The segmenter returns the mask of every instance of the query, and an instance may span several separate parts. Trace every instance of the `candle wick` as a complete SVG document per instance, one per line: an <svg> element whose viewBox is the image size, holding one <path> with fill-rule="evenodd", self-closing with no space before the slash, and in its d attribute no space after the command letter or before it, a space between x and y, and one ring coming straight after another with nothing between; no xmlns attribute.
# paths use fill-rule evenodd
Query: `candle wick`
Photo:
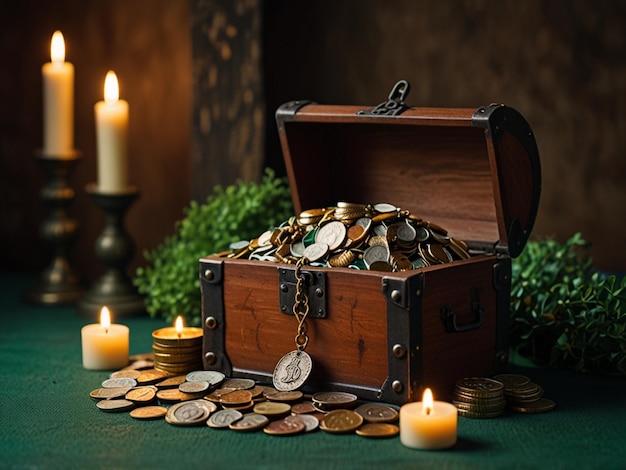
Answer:
<svg viewBox="0 0 626 470"><path fill-rule="evenodd" d="M426 415L430 415L431 413L431 409L432 408L428 407L426 409Z"/></svg>
<svg viewBox="0 0 626 470"><path fill-rule="evenodd" d="M179 332L177 333L178 339L181 339L181 332Z"/></svg>
<svg viewBox="0 0 626 470"><path fill-rule="evenodd" d="M109 328L107 327L105 327L105 334L108 334Z"/></svg>

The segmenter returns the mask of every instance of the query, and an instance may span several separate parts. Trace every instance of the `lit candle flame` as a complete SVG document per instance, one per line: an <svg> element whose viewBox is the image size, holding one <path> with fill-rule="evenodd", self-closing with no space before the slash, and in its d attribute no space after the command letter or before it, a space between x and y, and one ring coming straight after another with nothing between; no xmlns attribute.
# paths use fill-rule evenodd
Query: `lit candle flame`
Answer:
<svg viewBox="0 0 626 470"><path fill-rule="evenodd" d="M64 62L65 58L65 47L63 34L58 30L53 33L51 41L51 59L54 64L60 64Z"/></svg>
<svg viewBox="0 0 626 470"><path fill-rule="evenodd" d="M181 338L183 330L183 320L182 316L178 315L175 321L175 328L179 339L180 338Z"/></svg>
<svg viewBox="0 0 626 470"><path fill-rule="evenodd" d="M430 415L432 412L434 407L433 396L432 392L430 388L426 388L423 395L422 408L423 413L426 415Z"/></svg>
<svg viewBox="0 0 626 470"><path fill-rule="evenodd" d="M119 89L118 80L116 74L112 71L108 71L105 78L104 87L104 98L107 103L114 103L118 101L119 97Z"/></svg>
<svg viewBox="0 0 626 470"><path fill-rule="evenodd" d="M106 333L108 333L108 331L111 325L111 321L109 309L105 306L103 306L100 313L100 323L102 328L104 328Z"/></svg>

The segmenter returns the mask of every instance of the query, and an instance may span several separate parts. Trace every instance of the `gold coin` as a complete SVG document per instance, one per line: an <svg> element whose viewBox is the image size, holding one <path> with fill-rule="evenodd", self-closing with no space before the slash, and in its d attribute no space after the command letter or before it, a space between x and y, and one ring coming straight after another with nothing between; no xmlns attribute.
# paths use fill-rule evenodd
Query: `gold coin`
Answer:
<svg viewBox="0 0 626 470"><path fill-rule="evenodd" d="M297 391L279 391L266 395L266 398L271 401L285 402L289 403L299 401L303 396L303 392L295 390Z"/></svg>
<svg viewBox="0 0 626 470"><path fill-rule="evenodd" d="M232 392L222 395L220 399L220 402L225 405L230 407L235 406L248 405L252 400L252 393L248 390L233 390Z"/></svg>
<svg viewBox="0 0 626 470"><path fill-rule="evenodd" d="M283 436L288 435L299 434L305 430L305 426L304 422L300 421L289 421L285 419L280 420L272 421L262 429L267 434L278 436Z"/></svg>
<svg viewBox="0 0 626 470"><path fill-rule="evenodd" d="M154 363L153 359L149 360L140 360L132 362L127 366L120 370L142 370L149 369L153 368L153 363Z"/></svg>
<svg viewBox="0 0 626 470"><path fill-rule="evenodd" d="M120 412L127 411L133 408L135 405L133 402L125 399L110 399L99 401L96 405L101 411L108 412Z"/></svg>
<svg viewBox="0 0 626 470"><path fill-rule="evenodd" d="M269 423L269 419L265 416L260 414L254 413L248 413L244 414L242 418L230 424L228 427L233 430L246 432L253 431L260 429L267 425Z"/></svg>
<svg viewBox="0 0 626 470"><path fill-rule="evenodd" d="M154 369L147 369L149 370L144 370L136 380L138 385L147 385L154 384L161 381L167 377L167 373Z"/></svg>
<svg viewBox="0 0 626 470"><path fill-rule="evenodd" d="M503 384L505 391L523 386L530 383L530 379L524 375L516 374L500 374L493 377L493 379Z"/></svg>
<svg viewBox="0 0 626 470"><path fill-rule="evenodd" d="M181 392L179 389L164 389L158 391L156 395L158 399L162 402L169 403L173 403L191 400L199 398L194 394L189 394Z"/></svg>
<svg viewBox="0 0 626 470"><path fill-rule="evenodd" d="M169 377L156 383L157 388L159 389L176 388L186 380L185 375L180 375Z"/></svg>
<svg viewBox="0 0 626 470"><path fill-rule="evenodd" d="M132 369L124 369L122 370L116 371L111 373L110 375L110 379L123 378L137 379L141 373L140 371Z"/></svg>
<svg viewBox="0 0 626 470"><path fill-rule="evenodd" d="M497 417L503 414L501 411L491 412L478 412L470 411L459 409L458 411L458 415L466 418L475 419L488 419Z"/></svg>
<svg viewBox="0 0 626 470"><path fill-rule="evenodd" d="M490 398L500 396L504 391L504 387L502 383L488 378L473 377L460 379L456 383L455 390L464 394L481 398Z"/></svg>
<svg viewBox="0 0 626 470"><path fill-rule="evenodd" d="M156 390L151 386L143 386L134 388L128 392L125 396L126 399L131 401L135 403L148 403L154 400L156 396Z"/></svg>
<svg viewBox="0 0 626 470"><path fill-rule="evenodd" d="M481 412L487 413L498 412L503 412L506 406L505 400L498 404L492 405L483 405L479 403L473 404L462 402L456 401L451 402L460 410L480 413Z"/></svg>
<svg viewBox="0 0 626 470"><path fill-rule="evenodd" d="M389 406L375 403L364 403L354 410L362 416L363 416L364 420L371 423L388 423L397 421L398 417L398 412L393 408Z"/></svg>
<svg viewBox="0 0 626 470"><path fill-rule="evenodd" d="M301 403L296 403L292 405L291 410L292 414L301 414L314 413L316 410L312 403L310 402L305 402Z"/></svg>
<svg viewBox="0 0 626 470"><path fill-rule="evenodd" d="M266 401L268 402L262 402L255 404L253 409L254 413L263 415L269 417L276 418L285 415L289 413L291 409L290 405L286 403L274 402Z"/></svg>
<svg viewBox="0 0 626 470"><path fill-rule="evenodd" d="M509 405L509 408L513 410L518 412L531 414L534 413L540 413L552 411L556 406L556 402L546 398L542 398L534 402L522 405L515 405L513 406Z"/></svg>
<svg viewBox="0 0 626 470"><path fill-rule="evenodd" d="M223 388L230 388L240 390L248 390L254 388L256 384L254 380L250 379L240 378L229 378L224 380L220 385Z"/></svg>
<svg viewBox="0 0 626 470"><path fill-rule="evenodd" d="M399 434L399 427L393 424L380 422L374 423L367 423L362 426L356 430L356 434L364 437L373 438L384 438L391 437L395 436Z"/></svg>
<svg viewBox="0 0 626 470"><path fill-rule="evenodd" d="M90 391L90 397L95 400L103 400L110 399L123 398L131 389L131 387L120 387L116 388L101 388Z"/></svg>
<svg viewBox="0 0 626 470"><path fill-rule="evenodd" d="M192 382L186 381L181 383L178 388L181 392L185 393L194 394L204 394L208 390L210 386L207 381L196 381Z"/></svg>
<svg viewBox="0 0 626 470"><path fill-rule="evenodd" d="M337 409L329 412L320 423L320 429L330 433L348 433L353 432L363 424L363 417L354 411L342 409Z"/></svg>
<svg viewBox="0 0 626 470"><path fill-rule="evenodd" d="M242 404L236 405L230 405L225 403L221 403L221 404L224 409L230 409L239 411L243 413L251 412L256 404L252 399L249 403Z"/></svg>
<svg viewBox="0 0 626 470"><path fill-rule="evenodd" d="M207 400L217 403L219 403L220 402L222 397L227 394L235 391L235 389L227 388L219 388L206 395L204 398Z"/></svg>
<svg viewBox="0 0 626 470"><path fill-rule="evenodd" d="M167 412L167 408L160 406L145 406L143 407L139 407L134 409L130 412L130 416L136 419L146 420L157 419L161 418L165 416Z"/></svg>

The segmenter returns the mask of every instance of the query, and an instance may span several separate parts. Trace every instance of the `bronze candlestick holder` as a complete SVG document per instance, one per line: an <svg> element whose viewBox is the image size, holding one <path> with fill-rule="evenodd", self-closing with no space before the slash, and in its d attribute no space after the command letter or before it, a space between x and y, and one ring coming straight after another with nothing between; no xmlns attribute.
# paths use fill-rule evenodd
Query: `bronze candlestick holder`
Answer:
<svg viewBox="0 0 626 470"><path fill-rule="evenodd" d="M50 209L47 218L43 222L40 228L40 237L52 247L53 257L49 265L40 273L37 283L25 293L24 298L27 302L50 305L75 303L84 293L79 276L70 265L69 258L69 253L76 236L79 225L76 219L69 216L68 209L75 197L74 191L68 184L69 175L80 159L79 151L74 151L69 154L61 156L44 155L41 151L36 151L35 156L45 175L47 180L40 193L41 198Z"/></svg>
<svg viewBox="0 0 626 470"><path fill-rule="evenodd" d="M97 318L102 307L106 305L114 314L116 318L133 316L137 316L145 313L144 300L138 293L131 280L126 273L126 269L135 252L134 242L124 227L124 217L131 204L136 200L139 195L138 189L130 186L126 191L113 193L99 191L98 185L90 184L86 189L94 202L103 212L105 217L105 227L95 243L95 255L106 267L105 273L93 284L85 295L78 303L78 312L82 315Z"/></svg>

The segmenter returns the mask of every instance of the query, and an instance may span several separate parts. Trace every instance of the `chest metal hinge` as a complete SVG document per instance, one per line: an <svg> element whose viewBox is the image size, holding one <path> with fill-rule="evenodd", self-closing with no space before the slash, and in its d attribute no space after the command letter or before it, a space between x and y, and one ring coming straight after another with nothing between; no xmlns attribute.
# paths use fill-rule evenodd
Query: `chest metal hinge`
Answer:
<svg viewBox="0 0 626 470"><path fill-rule="evenodd" d="M374 108L367 110L361 110L357 112L357 115L388 116L395 116L399 115L409 108L409 106L405 104L405 100L410 90L410 84L405 80L400 80L395 84L390 93L387 101L381 103Z"/></svg>

